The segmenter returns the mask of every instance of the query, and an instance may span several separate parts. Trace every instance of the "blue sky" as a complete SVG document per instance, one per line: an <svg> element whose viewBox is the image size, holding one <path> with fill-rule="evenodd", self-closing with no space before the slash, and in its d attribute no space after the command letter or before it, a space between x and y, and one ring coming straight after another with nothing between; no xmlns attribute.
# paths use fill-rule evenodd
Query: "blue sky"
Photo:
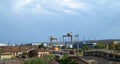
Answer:
<svg viewBox="0 0 120 64"><path fill-rule="evenodd" d="M120 39L120 1L118 0L0 0L0 41L3 42L8 42L8 40L11 40L11 42L15 43L19 42L18 41L23 43L26 42L46 41L49 41L48 38L51 35L58 38L62 37L62 35L72 31L73 35L78 34L80 35L80 38L82 41L84 36L86 40L90 38L91 39Z"/></svg>

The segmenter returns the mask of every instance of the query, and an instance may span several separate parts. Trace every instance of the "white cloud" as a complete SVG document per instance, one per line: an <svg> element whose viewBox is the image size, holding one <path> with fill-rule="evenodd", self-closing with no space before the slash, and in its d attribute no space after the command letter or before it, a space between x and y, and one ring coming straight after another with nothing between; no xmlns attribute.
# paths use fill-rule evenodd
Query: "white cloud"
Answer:
<svg viewBox="0 0 120 64"><path fill-rule="evenodd" d="M89 6L85 3L81 2L77 0L17 0L15 1L14 10L17 12L29 11L34 12L32 11L36 12L40 12L43 13L44 11L44 13L48 12L51 13L49 12L54 13L55 11L59 12L70 13L68 14L73 13L71 14L76 13L78 13L75 11L80 10L84 10L88 8Z"/></svg>
<svg viewBox="0 0 120 64"><path fill-rule="evenodd" d="M21 11L25 9L25 7L29 5L30 4L32 4L32 0L16 0L14 3L13 8L16 13L20 13Z"/></svg>
<svg viewBox="0 0 120 64"><path fill-rule="evenodd" d="M69 14L76 14L78 13L72 10L62 10L66 13Z"/></svg>
<svg viewBox="0 0 120 64"><path fill-rule="evenodd" d="M78 9L83 7L83 4L81 3L77 3L76 1L72 0L63 0L61 4L60 5L73 9Z"/></svg>
<svg viewBox="0 0 120 64"><path fill-rule="evenodd" d="M27 5L32 4L33 1L31 0L18 0L16 1L15 2L15 7L17 8L21 8Z"/></svg>

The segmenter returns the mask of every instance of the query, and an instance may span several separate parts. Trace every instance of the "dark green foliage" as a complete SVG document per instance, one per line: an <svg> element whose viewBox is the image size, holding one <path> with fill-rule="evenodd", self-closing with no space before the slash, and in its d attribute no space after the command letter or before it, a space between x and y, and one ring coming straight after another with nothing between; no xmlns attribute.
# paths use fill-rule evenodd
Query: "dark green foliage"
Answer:
<svg viewBox="0 0 120 64"><path fill-rule="evenodd" d="M48 64L48 61L51 59L56 60L53 58L56 58L52 55L46 55L40 58L33 58L28 60L23 63L24 64Z"/></svg>
<svg viewBox="0 0 120 64"><path fill-rule="evenodd" d="M120 51L120 44L116 44L115 46L116 50Z"/></svg>
<svg viewBox="0 0 120 64"><path fill-rule="evenodd" d="M103 43L99 43L97 44L96 44L95 48L100 49L105 49L107 45Z"/></svg>
<svg viewBox="0 0 120 64"><path fill-rule="evenodd" d="M66 46L63 46L60 48L65 49L66 49Z"/></svg>
<svg viewBox="0 0 120 64"><path fill-rule="evenodd" d="M37 46L40 48L45 48L44 44L42 42L41 45Z"/></svg>
<svg viewBox="0 0 120 64"><path fill-rule="evenodd" d="M36 58L30 59L29 60L24 62L23 64L48 64L48 61L50 61L50 59L56 60L53 58L56 58L52 55L53 56L49 55L47 55L40 58ZM68 60L67 56L68 58L68 55L66 53L61 60L60 58L60 64L75 64L75 61L73 60Z"/></svg>
<svg viewBox="0 0 120 64"><path fill-rule="evenodd" d="M109 49L111 50L115 50L115 46L114 42L113 42L109 44Z"/></svg>
<svg viewBox="0 0 120 64"><path fill-rule="evenodd" d="M38 54L38 52L34 50L30 50L32 51L29 51L28 55L29 53L29 57L36 57Z"/></svg>
<svg viewBox="0 0 120 64"><path fill-rule="evenodd" d="M40 58L33 58L32 60L26 61L22 64L48 64L44 59Z"/></svg>
<svg viewBox="0 0 120 64"><path fill-rule="evenodd" d="M82 45L82 50L89 50L91 48L89 46L85 45L83 47Z"/></svg>
<svg viewBox="0 0 120 64"><path fill-rule="evenodd" d="M66 53L62 58L61 60L60 58L60 64L75 64L75 61L73 60L68 60L67 56L68 58L68 55Z"/></svg>

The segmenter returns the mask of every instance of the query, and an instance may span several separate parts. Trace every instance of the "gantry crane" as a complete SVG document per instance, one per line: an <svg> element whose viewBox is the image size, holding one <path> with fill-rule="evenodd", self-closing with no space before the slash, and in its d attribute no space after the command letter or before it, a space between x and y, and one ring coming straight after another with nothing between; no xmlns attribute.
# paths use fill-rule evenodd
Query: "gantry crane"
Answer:
<svg viewBox="0 0 120 64"><path fill-rule="evenodd" d="M50 46L49 44L50 48L53 48L53 44L52 41L55 40L56 40L56 46L54 48L55 51L58 51L60 49L57 47L58 43L58 39L51 36L50 37Z"/></svg>
<svg viewBox="0 0 120 64"><path fill-rule="evenodd" d="M66 33L68 34L62 36L63 38L63 43L65 46L64 39L66 37L70 38L70 48L72 44L72 38L73 40L72 33L71 31L70 33Z"/></svg>
<svg viewBox="0 0 120 64"><path fill-rule="evenodd" d="M55 40L56 40L56 45L58 45L58 39L51 36L50 37L50 47L52 47L53 46L52 41Z"/></svg>

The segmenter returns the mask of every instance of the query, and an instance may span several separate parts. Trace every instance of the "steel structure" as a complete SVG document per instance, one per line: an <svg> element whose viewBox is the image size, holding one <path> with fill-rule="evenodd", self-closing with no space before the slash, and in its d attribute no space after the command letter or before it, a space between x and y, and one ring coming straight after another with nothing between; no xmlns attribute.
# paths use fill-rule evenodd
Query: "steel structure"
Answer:
<svg viewBox="0 0 120 64"><path fill-rule="evenodd" d="M48 46L53 47L53 45L52 41L55 40L56 40L56 45L58 45L58 39L51 36L50 37L50 45Z"/></svg>
<svg viewBox="0 0 120 64"><path fill-rule="evenodd" d="M79 53L79 35L77 33L75 36L75 41L77 44L77 56Z"/></svg>
<svg viewBox="0 0 120 64"><path fill-rule="evenodd" d="M63 38L63 43L65 46L64 39L66 37L70 38L70 45L72 45L73 39L71 31L70 33L66 33L68 34L62 36Z"/></svg>

